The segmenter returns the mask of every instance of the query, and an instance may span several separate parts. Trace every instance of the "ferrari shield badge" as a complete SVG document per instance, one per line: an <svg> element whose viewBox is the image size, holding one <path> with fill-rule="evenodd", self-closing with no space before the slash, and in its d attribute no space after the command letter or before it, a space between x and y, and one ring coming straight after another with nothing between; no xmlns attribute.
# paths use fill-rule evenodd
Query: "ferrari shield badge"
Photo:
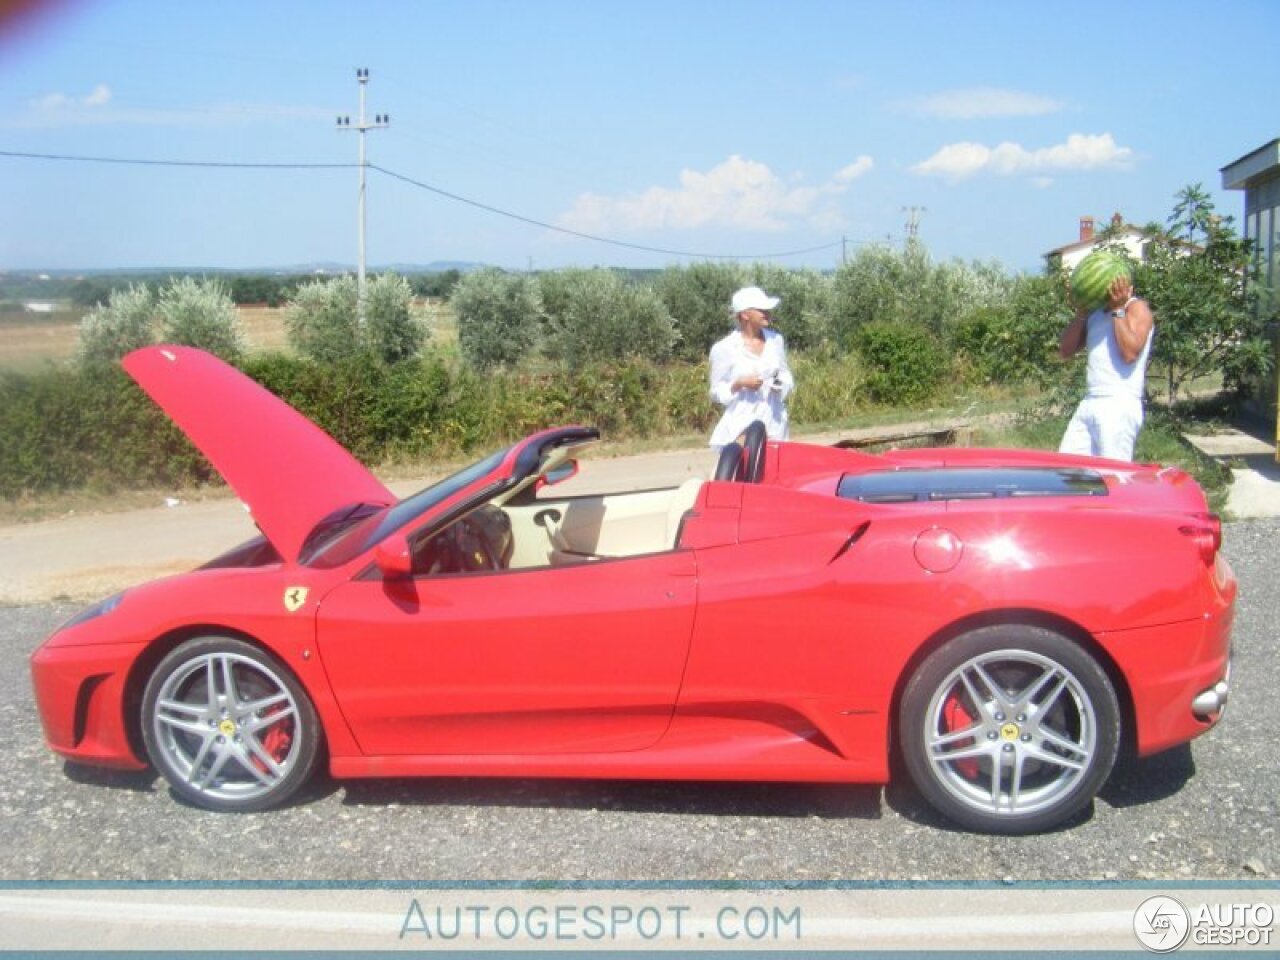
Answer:
<svg viewBox="0 0 1280 960"><path fill-rule="evenodd" d="M305 602L308 595L308 588L299 586L287 587L283 597L284 607L290 612L295 612L302 607Z"/></svg>

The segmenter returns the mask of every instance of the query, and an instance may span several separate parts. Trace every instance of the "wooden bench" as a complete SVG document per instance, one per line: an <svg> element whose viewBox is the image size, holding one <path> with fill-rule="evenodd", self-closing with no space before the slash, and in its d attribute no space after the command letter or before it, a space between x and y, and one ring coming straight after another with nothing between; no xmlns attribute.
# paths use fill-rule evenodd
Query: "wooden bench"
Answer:
<svg viewBox="0 0 1280 960"><path fill-rule="evenodd" d="M927 442L916 445L939 446L951 446L956 444L959 428L953 426L940 428L891 433L882 433L859 437L844 438L834 443L834 447L848 449L860 449L883 446L896 446L906 443Z"/></svg>

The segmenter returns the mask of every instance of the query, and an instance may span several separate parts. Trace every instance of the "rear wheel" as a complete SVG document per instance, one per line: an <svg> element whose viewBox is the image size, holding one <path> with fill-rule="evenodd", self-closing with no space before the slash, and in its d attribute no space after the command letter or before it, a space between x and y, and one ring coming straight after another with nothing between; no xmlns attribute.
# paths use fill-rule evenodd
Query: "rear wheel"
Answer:
<svg viewBox="0 0 1280 960"><path fill-rule="evenodd" d="M200 806L221 811L255 811L284 803L310 776L320 750L320 726L312 704L297 679L273 656L247 642L225 637L201 637L184 642L165 657L152 673L144 691L141 722L145 743L152 762L180 796Z"/></svg>
<svg viewBox="0 0 1280 960"><path fill-rule="evenodd" d="M914 783L929 803L951 820L977 831L1008 834L1037 832L1057 826L1087 806L1110 773L1120 740L1118 700L1111 682L1098 663L1074 642L1048 629L1003 625L979 629L953 640L930 655L909 682L901 702L899 728L903 758Z"/></svg>

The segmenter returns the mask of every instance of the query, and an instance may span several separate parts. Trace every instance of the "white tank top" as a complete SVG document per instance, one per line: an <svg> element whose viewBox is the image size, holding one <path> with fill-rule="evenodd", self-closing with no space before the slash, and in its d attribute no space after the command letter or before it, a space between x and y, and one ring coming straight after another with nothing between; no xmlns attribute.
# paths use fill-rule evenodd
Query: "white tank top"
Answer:
<svg viewBox="0 0 1280 960"><path fill-rule="evenodd" d="M1142 400L1146 370L1154 329L1150 331L1137 358L1131 364L1124 361L1114 334L1113 319L1106 309L1093 312L1087 319L1087 395L1091 397L1129 397Z"/></svg>

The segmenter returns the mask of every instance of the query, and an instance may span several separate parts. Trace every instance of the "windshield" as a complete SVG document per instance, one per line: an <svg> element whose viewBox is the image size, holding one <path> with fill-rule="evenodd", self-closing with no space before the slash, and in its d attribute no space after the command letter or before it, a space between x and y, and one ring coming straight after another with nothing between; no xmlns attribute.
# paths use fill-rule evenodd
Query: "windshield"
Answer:
<svg viewBox="0 0 1280 960"><path fill-rule="evenodd" d="M348 562L368 549L392 532L410 523L423 514L497 468L511 450L506 448L408 497L396 504L361 518L335 535L312 536L309 540L317 541L314 549L304 552L298 561L302 564L319 568L332 568Z"/></svg>

